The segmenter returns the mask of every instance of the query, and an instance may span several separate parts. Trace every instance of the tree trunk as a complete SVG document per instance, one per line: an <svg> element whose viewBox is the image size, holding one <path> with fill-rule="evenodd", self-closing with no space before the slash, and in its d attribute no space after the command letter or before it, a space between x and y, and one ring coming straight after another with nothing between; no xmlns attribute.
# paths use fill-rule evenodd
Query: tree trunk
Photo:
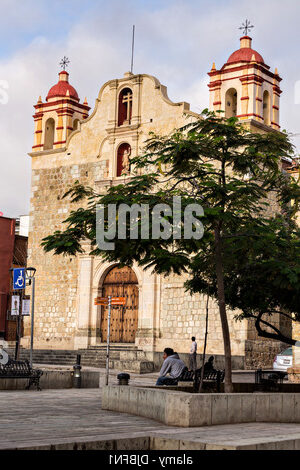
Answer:
<svg viewBox="0 0 300 470"><path fill-rule="evenodd" d="M228 322L227 317L225 300L224 281L223 266L221 246L220 229L217 225L214 230L215 244L216 273L217 281L217 290L219 310L222 328L224 346L225 362L225 392L230 393L233 391L232 380L231 350L230 337Z"/></svg>
<svg viewBox="0 0 300 470"><path fill-rule="evenodd" d="M199 393L201 393L203 388L204 370L205 359L207 342L208 330L208 315L209 311L208 307L209 301L209 291L207 295L206 308L206 319L205 334L203 350L202 364L201 371L200 384L199 389Z"/></svg>

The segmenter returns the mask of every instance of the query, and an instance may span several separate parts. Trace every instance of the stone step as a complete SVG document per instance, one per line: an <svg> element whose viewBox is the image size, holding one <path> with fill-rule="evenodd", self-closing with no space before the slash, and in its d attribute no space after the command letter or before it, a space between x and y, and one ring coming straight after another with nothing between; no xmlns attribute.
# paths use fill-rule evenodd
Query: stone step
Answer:
<svg viewBox="0 0 300 470"><path fill-rule="evenodd" d="M133 345L127 345L129 344L123 345L111 343L110 345L110 349L113 350L119 351L130 350L134 350L138 349L137 346ZM90 351L101 351L106 350L106 344L102 344L104 345L93 346L89 346L87 350Z"/></svg>
<svg viewBox="0 0 300 470"><path fill-rule="evenodd" d="M138 373L140 374L153 372L154 370L154 363L150 361L125 361L119 360L121 361L111 361L112 365L111 367L118 370Z"/></svg>
<svg viewBox="0 0 300 470"><path fill-rule="evenodd" d="M69 365L73 366L76 362L77 354L81 354L81 362L82 366L99 367L105 367L106 361L106 346L100 346L91 348L78 350L79 351L67 350L33 350L33 362L37 364L62 365ZM144 351L140 350L134 346L121 346L119 345L115 347L113 345L110 350L110 367L119 370L140 373L154 372L154 363L148 360ZM30 350L23 348L20 351L20 360L30 359ZM12 358L14 358L14 348L7 348L7 351Z"/></svg>
<svg viewBox="0 0 300 470"><path fill-rule="evenodd" d="M80 352L80 351L77 353L81 354L82 357L101 357L106 355L106 349L105 351L90 353L92 352ZM120 353L116 351L110 351L110 354L116 357L120 357Z"/></svg>
<svg viewBox="0 0 300 470"><path fill-rule="evenodd" d="M120 355L119 356L121 361L125 361L132 360L130 361L142 360L146 360L146 355L144 351L140 350L131 350L133 351L127 350L129 351L120 351Z"/></svg>

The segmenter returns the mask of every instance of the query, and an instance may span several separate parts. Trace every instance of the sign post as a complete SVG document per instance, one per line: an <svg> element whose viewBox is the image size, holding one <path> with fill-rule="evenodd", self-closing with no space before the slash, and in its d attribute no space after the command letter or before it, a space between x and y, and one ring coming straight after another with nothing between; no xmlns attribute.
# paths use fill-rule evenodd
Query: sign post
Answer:
<svg viewBox="0 0 300 470"><path fill-rule="evenodd" d="M14 269L13 270L13 290L20 290L19 308L17 325L15 353L15 360L19 360L20 347L21 333L22 321L21 323L22 317L22 305L23 295L26 284L26 279L25 268L16 268Z"/></svg>
<svg viewBox="0 0 300 470"><path fill-rule="evenodd" d="M32 368L33 362L33 352L34 332L34 316L35 296L35 278L36 268L32 267L28 267L26 270L26 276L29 281L29 285L33 284L32 285L32 294L31 315L31 331L30 350L30 365Z"/></svg>
<svg viewBox="0 0 300 470"><path fill-rule="evenodd" d="M32 306L31 313L32 311L31 320L31 337L30 356L30 365L32 368L33 360L33 351L34 333L34 314L35 290L35 278L33 275L32 280Z"/></svg>
<svg viewBox="0 0 300 470"><path fill-rule="evenodd" d="M108 385L109 379L109 363L110 345L110 330L111 312L111 301L112 297L110 296L108 296L108 319L107 338L107 346L106 365L106 385Z"/></svg>
<svg viewBox="0 0 300 470"><path fill-rule="evenodd" d="M109 379L109 368L110 346L110 335L111 313L111 306L114 305L123 305L123 307L126 303L126 298L124 297L115 297L109 296L107 297L97 297L94 302L96 306L97 305L108 306L108 317L107 338L107 344L106 365L106 385L108 385Z"/></svg>

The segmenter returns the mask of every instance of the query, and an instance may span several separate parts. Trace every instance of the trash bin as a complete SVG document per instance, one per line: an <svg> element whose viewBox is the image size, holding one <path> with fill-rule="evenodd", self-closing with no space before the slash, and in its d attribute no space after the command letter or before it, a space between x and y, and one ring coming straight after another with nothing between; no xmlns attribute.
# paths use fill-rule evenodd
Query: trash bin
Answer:
<svg viewBox="0 0 300 470"><path fill-rule="evenodd" d="M128 385L128 383L130 379L130 375L127 373L121 373L119 374L118 374L117 378L118 380L118 384L121 385Z"/></svg>

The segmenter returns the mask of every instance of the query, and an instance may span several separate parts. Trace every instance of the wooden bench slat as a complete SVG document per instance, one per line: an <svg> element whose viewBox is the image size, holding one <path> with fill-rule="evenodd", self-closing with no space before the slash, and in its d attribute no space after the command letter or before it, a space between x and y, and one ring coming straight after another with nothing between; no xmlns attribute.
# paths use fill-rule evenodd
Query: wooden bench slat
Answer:
<svg viewBox="0 0 300 470"><path fill-rule="evenodd" d="M184 369L181 375L178 379L178 382L189 382L193 381L194 383L194 387L196 390L200 383L201 377L201 368L196 370L194 373L194 371L190 371L189 372L187 368L185 369ZM225 371L223 370L212 370L210 371L204 371L204 378L203 376L204 381L211 381L216 382L218 388L220 384L220 383L224 381L225 375Z"/></svg>

